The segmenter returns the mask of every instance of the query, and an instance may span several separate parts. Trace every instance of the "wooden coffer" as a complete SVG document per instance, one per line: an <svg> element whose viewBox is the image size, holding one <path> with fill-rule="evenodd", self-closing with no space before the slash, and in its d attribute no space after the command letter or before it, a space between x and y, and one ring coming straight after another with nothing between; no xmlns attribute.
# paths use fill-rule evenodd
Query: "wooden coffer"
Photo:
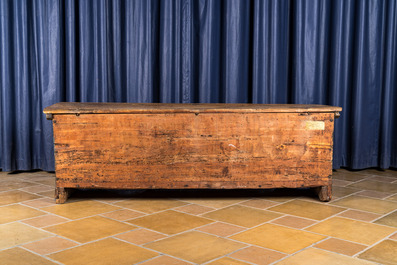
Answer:
<svg viewBox="0 0 397 265"><path fill-rule="evenodd" d="M316 187L321 201L331 200L331 186L334 121L341 111L340 107L316 105L215 104L177 104L145 103L141 104L119 103L56 103L43 111L53 123L56 170L56 203L66 202L69 190L74 188L115 189L239 189Z"/></svg>

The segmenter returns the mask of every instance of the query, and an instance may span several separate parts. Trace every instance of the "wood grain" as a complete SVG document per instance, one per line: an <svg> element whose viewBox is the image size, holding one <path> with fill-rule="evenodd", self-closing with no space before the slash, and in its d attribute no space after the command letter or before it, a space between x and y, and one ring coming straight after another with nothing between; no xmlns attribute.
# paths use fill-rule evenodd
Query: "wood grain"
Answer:
<svg viewBox="0 0 397 265"><path fill-rule="evenodd" d="M269 112L263 113L188 113L103 114L53 115L56 163L57 187L82 188L140 188L251 188L304 187L326 186L330 184L330 177L332 173L332 139L334 123L334 112L296 113Z"/></svg>
<svg viewBox="0 0 397 265"><path fill-rule="evenodd" d="M324 186L316 187L316 192L320 200L320 201L327 202L331 200L332 198L332 185L326 185L328 186Z"/></svg>
<svg viewBox="0 0 397 265"><path fill-rule="evenodd" d="M44 109L44 114L109 114L132 113L136 114L153 113L303 113L301 112L311 113L340 112L342 108L333 106L317 105L287 104L244 104L216 103L206 104L202 103L180 104L148 103L87 103L65 102L60 102L48 107Z"/></svg>

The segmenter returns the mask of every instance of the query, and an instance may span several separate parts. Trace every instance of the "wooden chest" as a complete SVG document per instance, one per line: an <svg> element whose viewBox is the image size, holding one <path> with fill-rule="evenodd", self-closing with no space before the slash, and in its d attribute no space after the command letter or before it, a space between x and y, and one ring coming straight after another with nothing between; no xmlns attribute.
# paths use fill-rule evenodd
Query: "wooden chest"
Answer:
<svg viewBox="0 0 397 265"><path fill-rule="evenodd" d="M317 187L321 201L331 200L331 186L334 119L339 116L340 107L313 105L216 104L170 104L90 103L58 103L44 109L44 113L53 121L56 169L56 203L64 203L68 196L68 191L73 188L118 189L229 189Z"/></svg>

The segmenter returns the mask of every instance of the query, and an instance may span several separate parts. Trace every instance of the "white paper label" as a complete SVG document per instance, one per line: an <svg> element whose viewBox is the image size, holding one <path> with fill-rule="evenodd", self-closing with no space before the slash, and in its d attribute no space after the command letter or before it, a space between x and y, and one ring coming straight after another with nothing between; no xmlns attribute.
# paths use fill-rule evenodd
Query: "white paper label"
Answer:
<svg viewBox="0 0 397 265"><path fill-rule="evenodd" d="M323 130L325 129L325 125L324 121L306 121L306 129L309 130Z"/></svg>

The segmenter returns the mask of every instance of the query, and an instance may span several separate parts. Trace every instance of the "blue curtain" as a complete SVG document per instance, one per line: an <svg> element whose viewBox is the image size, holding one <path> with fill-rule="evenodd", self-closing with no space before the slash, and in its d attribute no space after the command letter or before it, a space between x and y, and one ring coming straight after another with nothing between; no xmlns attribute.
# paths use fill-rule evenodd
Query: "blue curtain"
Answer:
<svg viewBox="0 0 397 265"><path fill-rule="evenodd" d="M336 121L334 155L334 168L342 166L357 169L371 167L397 167L397 18L396 1L302 0L223 0L136 0L132 1L114 0L0 0L0 167L3 171L37 169L54 170L52 126L42 113L43 108L59 101L104 102L167 102L286 103L329 104L343 107L342 117Z"/></svg>

